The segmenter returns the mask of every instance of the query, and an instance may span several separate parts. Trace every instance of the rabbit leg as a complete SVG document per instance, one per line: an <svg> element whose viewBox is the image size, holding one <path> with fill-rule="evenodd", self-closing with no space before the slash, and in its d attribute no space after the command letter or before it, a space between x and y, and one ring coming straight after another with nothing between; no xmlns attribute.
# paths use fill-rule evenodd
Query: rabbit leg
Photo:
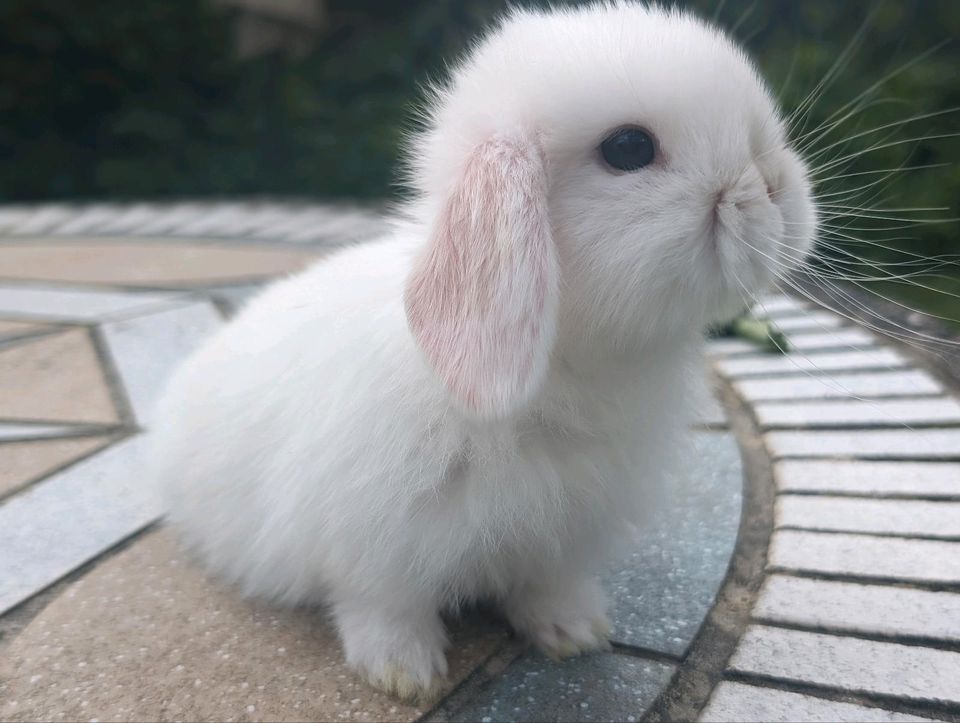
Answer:
<svg viewBox="0 0 960 723"><path fill-rule="evenodd" d="M534 646L553 659L572 657L584 652L609 649L610 624L606 615L606 598L596 578L586 575L561 581L539 581L534 584L521 585L508 596L504 606L507 617L515 631L528 639Z"/></svg>
<svg viewBox="0 0 960 723"><path fill-rule="evenodd" d="M429 604L400 606L396 600L386 599L377 605L350 599L334 606L334 617L344 648L348 664L373 686L403 700L427 703L434 698L447 671L445 652L447 641L444 628L436 607Z"/></svg>

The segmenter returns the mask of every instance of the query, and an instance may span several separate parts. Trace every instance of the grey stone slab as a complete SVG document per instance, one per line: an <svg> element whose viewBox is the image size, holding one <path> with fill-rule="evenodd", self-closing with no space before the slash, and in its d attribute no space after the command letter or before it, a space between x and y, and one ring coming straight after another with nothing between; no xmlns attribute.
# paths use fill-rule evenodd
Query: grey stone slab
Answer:
<svg viewBox="0 0 960 723"><path fill-rule="evenodd" d="M874 370L879 371L909 367L907 360L895 350L887 348L878 348L855 351L831 352L806 355L794 353L784 354L759 354L755 356L727 357L717 360L714 364L722 374L734 378L774 376L779 375L826 374L842 372Z"/></svg>
<svg viewBox="0 0 960 723"><path fill-rule="evenodd" d="M780 401L808 399L855 398L871 399L905 397L918 397L945 394L942 385L926 373L918 370L898 370L780 377L770 379L752 378L736 380L734 385L740 394L750 401Z"/></svg>
<svg viewBox="0 0 960 723"><path fill-rule="evenodd" d="M75 213L68 217L65 221L50 231L56 235L68 235L84 233L89 234L100 231L104 223L117 216L120 211L120 207L112 204L91 204L76 208Z"/></svg>
<svg viewBox="0 0 960 723"><path fill-rule="evenodd" d="M754 625L746 631L729 663L732 670L849 691L894 696L911 700L944 703L960 703L960 653L941 650Z"/></svg>
<svg viewBox="0 0 960 723"><path fill-rule="evenodd" d="M452 714L453 721L491 722L531 721L638 721L671 679L675 669L672 665L614 653L601 653L556 663L537 656L525 657L513 664L488 688L466 707Z"/></svg>
<svg viewBox="0 0 960 723"><path fill-rule="evenodd" d="M756 404L753 409L760 426L766 429L865 427L944 426L960 424L960 402L949 397L938 398L870 400L834 400L791 402L766 402Z"/></svg>
<svg viewBox="0 0 960 723"><path fill-rule="evenodd" d="M68 205L54 204L44 204L34 209L6 230L6 235L31 235L47 233L76 213L77 207Z"/></svg>
<svg viewBox="0 0 960 723"><path fill-rule="evenodd" d="M176 293L154 292L120 292L50 286L0 285L0 314L18 318L64 321L93 321L117 314L137 312L168 305L183 295Z"/></svg>
<svg viewBox="0 0 960 723"><path fill-rule="evenodd" d="M0 614L25 600L156 519L160 511L143 484L142 461L144 438L140 436L111 447L64 470L0 505Z"/></svg>
<svg viewBox="0 0 960 723"><path fill-rule="evenodd" d="M960 538L960 502L889 499L883 500L815 495L787 495L779 495L776 503L775 522L778 527L941 538L950 539Z"/></svg>
<svg viewBox="0 0 960 723"><path fill-rule="evenodd" d="M184 358L204 340L221 326L222 320L210 302L203 301L148 315L104 324L101 329L105 342L118 371L137 420L148 425L157 398L169 376Z"/></svg>
<svg viewBox="0 0 960 723"><path fill-rule="evenodd" d="M877 339L869 333L859 328L840 328L826 332L788 336L789 348L795 352L810 353L815 352L857 350L871 348L877 346ZM739 338L721 338L709 341L708 352L715 356L742 356L759 353L763 350L756 344Z"/></svg>
<svg viewBox="0 0 960 723"><path fill-rule="evenodd" d="M724 681L715 688L707 705L701 714L699 721L714 723L725 723L732 721L747 723L764 723L801 721L813 723L908 723L932 720L887 710L825 699L777 689Z"/></svg>
<svg viewBox="0 0 960 723"><path fill-rule="evenodd" d="M887 635L892 637L909 636L956 642L960 642L960 593L922 590L900 587L811 579L780 575L770 575L765 582L752 612L754 618L764 621L808 626L829 630L855 631L861 633Z"/></svg>
<svg viewBox="0 0 960 723"><path fill-rule="evenodd" d="M774 474L780 491L784 492L831 493L861 495L892 495L934 497L960 497L960 463L942 462L882 462L835 460L783 460L775 466Z"/></svg>
<svg viewBox="0 0 960 723"><path fill-rule="evenodd" d="M78 429L82 430L87 428L82 426L35 424L4 423L0 423L0 441L6 441L53 438L75 433Z"/></svg>
<svg viewBox="0 0 960 723"><path fill-rule="evenodd" d="M630 552L611 566L603 582L610 599L614 641L679 656L683 655L713 604L718 590L724 579L739 529L743 475L738 447L731 434L703 431L697 435L693 466L687 481L678 485L673 495L639 532Z"/></svg>
<svg viewBox="0 0 960 723"><path fill-rule="evenodd" d="M781 294L772 294L759 298L752 310L754 314L774 319L789 316L795 316L809 313L811 309L811 303Z"/></svg>
<svg viewBox="0 0 960 723"><path fill-rule="evenodd" d="M890 430L867 430L779 431L769 432L764 435L764 440L773 458L808 457L844 457L865 459L946 460L960 459L960 429L904 429Z"/></svg>
<svg viewBox="0 0 960 723"><path fill-rule="evenodd" d="M774 323L780 330L788 333L791 338L794 334L811 333L819 333L844 326L844 318L830 312L818 310L812 310L796 316L777 318Z"/></svg>
<svg viewBox="0 0 960 723"><path fill-rule="evenodd" d="M709 356L716 358L737 355L753 355L763 352L762 348L757 344L738 337L719 337L710 339L706 342L706 351Z"/></svg>
<svg viewBox="0 0 960 723"><path fill-rule="evenodd" d="M869 536L853 534L792 530L777 530L772 537L768 557L768 566L774 570L781 570L844 575L854 577L904 581L955 584L960 583L960 543L941 541Z"/></svg>

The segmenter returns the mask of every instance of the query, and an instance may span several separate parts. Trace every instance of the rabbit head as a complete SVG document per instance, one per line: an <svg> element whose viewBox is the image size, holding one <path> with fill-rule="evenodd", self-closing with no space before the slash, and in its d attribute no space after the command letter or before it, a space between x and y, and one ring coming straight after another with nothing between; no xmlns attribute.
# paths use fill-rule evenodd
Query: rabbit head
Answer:
<svg viewBox="0 0 960 723"><path fill-rule="evenodd" d="M817 219L804 164L790 147L776 106L748 57L720 31L687 14L630 3L596 5L569 10L512 12L453 72L449 85L434 92L425 130L413 139L409 169L417 199L414 212L429 227L429 237L407 282L405 302L410 328L433 368L463 407L482 416L502 417L523 406L540 385L555 354L575 348L588 355L623 354L702 330L709 323L734 314L777 273L802 260L810 246Z"/></svg>

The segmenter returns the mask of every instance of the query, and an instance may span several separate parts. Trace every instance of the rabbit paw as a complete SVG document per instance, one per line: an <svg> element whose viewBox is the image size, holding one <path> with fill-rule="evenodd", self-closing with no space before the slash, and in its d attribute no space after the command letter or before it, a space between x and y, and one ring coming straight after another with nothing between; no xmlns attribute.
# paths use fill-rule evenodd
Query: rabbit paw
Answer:
<svg viewBox="0 0 960 723"><path fill-rule="evenodd" d="M410 703L429 704L438 697L448 668L445 653L446 640L442 624L438 617L427 620L420 618L398 619L395 614L385 618L377 615L349 613L336 615L348 663L368 684L390 695Z"/></svg>
<svg viewBox="0 0 960 723"><path fill-rule="evenodd" d="M605 612L605 600L597 582L585 581L573 590L548 592L542 591L515 596L507 605L507 616L514 629L529 640L535 647L552 659L557 660L596 650L609 650L611 628Z"/></svg>

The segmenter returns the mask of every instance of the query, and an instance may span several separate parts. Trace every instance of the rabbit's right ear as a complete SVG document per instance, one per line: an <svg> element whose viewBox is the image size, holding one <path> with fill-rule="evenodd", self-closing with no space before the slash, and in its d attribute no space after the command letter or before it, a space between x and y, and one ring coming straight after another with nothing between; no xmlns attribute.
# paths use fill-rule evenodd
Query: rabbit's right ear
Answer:
<svg viewBox="0 0 960 723"><path fill-rule="evenodd" d="M554 338L558 271L546 206L547 181L543 152L536 136L527 132L494 135L472 151L440 211L425 250L407 282L405 301L408 323L422 351L454 397L467 409L483 417L502 417L518 409L535 392L546 373Z"/></svg>

